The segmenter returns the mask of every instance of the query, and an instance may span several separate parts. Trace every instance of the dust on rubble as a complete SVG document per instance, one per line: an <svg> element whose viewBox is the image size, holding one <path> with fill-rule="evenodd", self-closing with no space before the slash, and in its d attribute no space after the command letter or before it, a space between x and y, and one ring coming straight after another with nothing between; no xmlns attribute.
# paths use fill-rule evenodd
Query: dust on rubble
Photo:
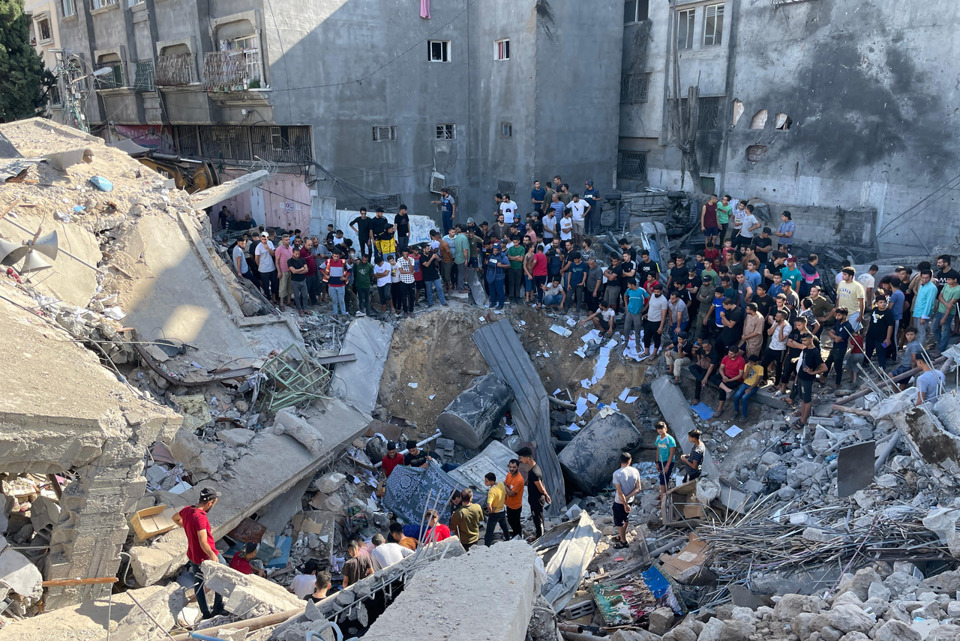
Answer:
<svg viewBox="0 0 960 641"><path fill-rule="evenodd" d="M511 306L503 316L473 307L441 309L401 321L394 334L379 391L379 401L386 415L381 418L399 417L412 424L408 431L419 437L431 436L436 430L436 418L470 383L474 377L487 373L489 368L472 339L473 332L488 322L496 322L505 318L511 322L538 371L548 394L557 389L568 391L574 400L588 391L581 388L580 380L593 377L597 357L582 358L573 352L583 344L579 338L593 327L577 326L569 338L550 332L551 325L564 323L564 315L552 317L539 310L524 306ZM605 401L615 401L625 386L639 388L644 381L648 361L639 363L621 358L622 345L612 351L609 365L603 378L588 390ZM641 404L620 408L634 419Z"/></svg>

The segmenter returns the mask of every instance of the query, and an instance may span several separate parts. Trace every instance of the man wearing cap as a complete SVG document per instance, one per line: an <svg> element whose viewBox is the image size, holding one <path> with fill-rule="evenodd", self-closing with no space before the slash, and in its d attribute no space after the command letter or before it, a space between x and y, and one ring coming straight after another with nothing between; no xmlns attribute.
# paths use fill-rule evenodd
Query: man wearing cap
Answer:
<svg viewBox="0 0 960 641"><path fill-rule="evenodd" d="M433 459L424 452L420 450L415 440L406 440L407 455L403 455L403 460L402 464L412 467L424 469L428 468L428 462Z"/></svg>
<svg viewBox="0 0 960 641"><path fill-rule="evenodd" d="M381 465L383 471L386 478L388 478L397 465L403 465L405 460L403 455L397 452L397 446L395 442L391 441L387 443L387 454L382 458Z"/></svg>
<svg viewBox="0 0 960 641"><path fill-rule="evenodd" d="M213 488L203 488L200 492L198 503L194 506L186 506L173 516L172 520L186 531L188 567L194 578L194 590L198 605L204 620L223 613L222 595L216 594L213 612L209 610L204 588L204 579L201 566L204 561L223 562L216 548L211 526L207 514L218 501L218 493Z"/></svg>
<svg viewBox="0 0 960 641"><path fill-rule="evenodd" d="M475 222L474 218L471 217L467 219L466 224L465 231L468 233L472 232L475 236L481 237L482 232L479 226Z"/></svg>

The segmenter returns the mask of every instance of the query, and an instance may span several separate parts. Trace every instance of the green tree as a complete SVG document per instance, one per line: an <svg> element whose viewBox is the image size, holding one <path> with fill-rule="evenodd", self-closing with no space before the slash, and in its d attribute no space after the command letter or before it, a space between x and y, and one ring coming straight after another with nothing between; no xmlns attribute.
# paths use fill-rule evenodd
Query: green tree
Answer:
<svg viewBox="0 0 960 641"><path fill-rule="evenodd" d="M0 122L7 122L37 115L45 101L44 91L52 81L52 76L44 67L43 61L30 44L29 29L30 18L23 13L24 0L0 0Z"/></svg>

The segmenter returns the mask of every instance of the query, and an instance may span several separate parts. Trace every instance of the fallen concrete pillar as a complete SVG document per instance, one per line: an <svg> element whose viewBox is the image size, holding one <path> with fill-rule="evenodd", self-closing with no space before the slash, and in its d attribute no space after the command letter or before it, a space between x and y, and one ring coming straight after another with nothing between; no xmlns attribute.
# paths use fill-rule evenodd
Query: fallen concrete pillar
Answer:
<svg viewBox="0 0 960 641"><path fill-rule="evenodd" d="M437 641L455 639L510 641L523 641L541 587L536 568L538 555L523 541L508 541L489 548L478 547L462 558L441 560L423 569L408 583L403 592L374 623L364 636L364 641L396 641L399 630L415 630L418 641ZM463 606L482 594L496 595L490 607L472 608Z"/></svg>
<svg viewBox="0 0 960 641"><path fill-rule="evenodd" d="M196 193L191 196L191 206L196 209L205 209L245 192L265 182L270 176L269 171L259 170Z"/></svg>
<svg viewBox="0 0 960 641"><path fill-rule="evenodd" d="M675 436L678 444L682 451L688 454L692 447L687 434L696 428L692 418L690 406L679 387L671 383L669 376L660 376L652 382L651 389L655 400L665 420ZM718 471L709 449L706 449L702 467L703 473L716 479ZM682 470L682 466L678 463L676 467Z"/></svg>
<svg viewBox="0 0 960 641"><path fill-rule="evenodd" d="M304 605L303 600L299 599L280 585L254 574L246 575L231 568L226 565L206 560L202 565L206 587L223 596L225 611L244 618L249 618L285 612Z"/></svg>
<svg viewBox="0 0 960 641"><path fill-rule="evenodd" d="M619 467L619 459L621 452L634 450L643 438L632 422L627 416L606 406L565 446L558 456L561 465L583 491L590 492L609 485L612 473Z"/></svg>
<svg viewBox="0 0 960 641"><path fill-rule="evenodd" d="M923 460L936 479L947 477L951 484L960 472L960 439L947 431L936 417L920 408L914 408L910 410L891 414L890 417L909 443L913 454Z"/></svg>
<svg viewBox="0 0 960 641"><path fill-rule="evenodd" d="M454 399L437 419L437 426L446 437L452 439L461 446L472 449L478 449L494 431L510 405L514 400L514 394L508 385L494 372L474 378L469 387Z"/></svg>

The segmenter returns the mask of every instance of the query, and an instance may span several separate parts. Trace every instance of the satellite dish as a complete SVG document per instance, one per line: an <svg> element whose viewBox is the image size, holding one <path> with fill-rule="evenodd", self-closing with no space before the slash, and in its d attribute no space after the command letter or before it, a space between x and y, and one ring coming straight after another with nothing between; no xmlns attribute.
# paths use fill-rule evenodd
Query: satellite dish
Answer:
<svg viewBox="0 0 960 641"><path fill-rule="evenodd" d="M17 244L1 239L0 240L0 264L8 266L14 265L26 256L30 251L30 247L25 245Z"/></svg>

